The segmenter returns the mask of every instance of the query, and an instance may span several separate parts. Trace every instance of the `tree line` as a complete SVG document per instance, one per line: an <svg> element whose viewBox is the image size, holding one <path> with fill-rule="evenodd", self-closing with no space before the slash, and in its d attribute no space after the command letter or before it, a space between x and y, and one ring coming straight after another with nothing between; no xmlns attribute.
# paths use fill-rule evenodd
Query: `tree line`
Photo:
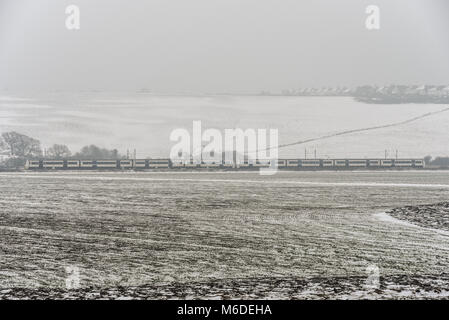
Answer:
<svg viewBox="0 0 449 320"><path fill-rule="evenodd" d="M429 156L424 157L424 161L426 165L426 166L443 167L449 167L449 157L435 157L433 160L432 156L428 155Z"/></svg>
<svg viewBox="0 0 449 320"><path fill-rule="evenodd" d="M23 166L27 159L39 159L43 158L54 159L122 159L125 158L115 149L110 150L93 145L84 146L81 150L73 154L67 146L62 144L55 144L43 152L40 141L36 139L14 131L2 133L0 137L0 153L6 160L3 161L3 166L9 167L11 168Z"/></svg>

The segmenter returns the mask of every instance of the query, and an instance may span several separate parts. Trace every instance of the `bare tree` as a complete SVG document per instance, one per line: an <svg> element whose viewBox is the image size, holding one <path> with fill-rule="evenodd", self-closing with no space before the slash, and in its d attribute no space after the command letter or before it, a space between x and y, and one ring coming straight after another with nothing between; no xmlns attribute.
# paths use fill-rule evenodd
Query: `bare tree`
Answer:
<svg viewBox="0 0 449 320"><path fill-rule="evenodd" d="M432 161L432 156L428 155L424 157L424 161L426 165L430 165Z"/></svg>
<svg viewBox="0 0 449 320"><path fill-rule="evenodd" d="M15 132L6 132L2 134L3 142L9 152L11 156L21 158L34 158L39 157L43 154L40 145L40 141L22 134Z"/></svg>
<svg viewBox="0 0 449 320"><path fill-rule="evenodd" d="M2 136L0 136L0 153L2 153L6 151L7 151L8 148Z"/></svg>
<svg viewBox="0 0 449 320"><path fill-rule="evenodd" d="M74 155L74 158L81 159L118 159L122 158L122 157L116 149L110 150L93 145L89 145L82 148L79 152Z"/></svg>
<svg viewBox="0 0 449 320"><path fill-rule="evenodd" d="M54 144L51 148L48 149L47 153L48 157L52 158L57 159L69 158L71 156L71 152L67 146L65 145L58 144Z"/></svg>

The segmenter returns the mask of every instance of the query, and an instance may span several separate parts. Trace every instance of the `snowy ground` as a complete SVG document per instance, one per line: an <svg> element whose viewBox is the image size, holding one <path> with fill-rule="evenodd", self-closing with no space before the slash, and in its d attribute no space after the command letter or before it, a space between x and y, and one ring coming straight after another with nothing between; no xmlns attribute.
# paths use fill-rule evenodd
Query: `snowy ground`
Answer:
<svg viewBox="0 0 449 320"><path fill-rule="evenodd" d="M449 237L434 227L422 226L401 217L378 214L399 207L445 202L449 195L449 172L405 172L281 172L274 176L262 177L253 172L203 173L0 173L0 298L247 298L278 299L419 298L448 298ZM79 269L79 290L66 290L67 267Z"/></svg>

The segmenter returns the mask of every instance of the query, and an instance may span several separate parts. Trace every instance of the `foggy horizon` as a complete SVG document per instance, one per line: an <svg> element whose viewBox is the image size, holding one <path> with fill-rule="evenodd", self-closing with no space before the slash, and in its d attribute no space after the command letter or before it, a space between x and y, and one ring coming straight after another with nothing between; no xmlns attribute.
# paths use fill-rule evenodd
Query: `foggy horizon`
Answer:
<svg viewBox="0 0 449 320"><path fill-rule="evenodd" d="M419 1L368 1L346 0L338 3L322 0L311 3L292 1L277 2L272 0L236 2L228 1L211 2L200 0L185 2L137 1L125 4L119 1L55 1L0 0L0 91L13 92L50 92L107 91L130 92L146 89L154 93L175 94L257 93L263 90L274 92L292 88L403 84L408 85L449 85L449 44L446 33L449 28L449 22L443 15L449 8L449 3L443 0ZM65 7L70 4L79 5L81 13L81 29L74 31L65 29ZM380 7L380 30L365 29L366 8L370 3Z"/></svg>

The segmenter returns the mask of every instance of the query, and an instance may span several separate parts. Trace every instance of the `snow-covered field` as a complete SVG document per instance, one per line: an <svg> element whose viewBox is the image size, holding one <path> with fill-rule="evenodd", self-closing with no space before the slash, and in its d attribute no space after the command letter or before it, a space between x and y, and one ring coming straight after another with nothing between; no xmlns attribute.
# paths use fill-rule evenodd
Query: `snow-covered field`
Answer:
<svg viewBox="0 0 449 320"><path fill-rule="evenodd" d="M447 106L431 104L373 105L358 102L348 97L275 97L247 96L162 96L146 94L90 93L78 94L56 93L52 94L29 95L25 97L0 96L0 131L17 131L39 139L46 148L56 143L67 144L73 152L90 143L124 152L136 148L138 157L169 157L170 148L175 144L168 139L173 129L182 128L192 131L192 121L201 120L203 129L216 128L220 130L236 128L269 129L279 129L279 145L337 133L343 131L392 124L447 108ZM447 145L449 111L402 125L319 140L303 145L287 147L280 150L280 157L304 157L304 147L311 158L316 148L318 157L362 157L384 158L386 149L389 157L395 157L397 149L399 157L449 156Z"/></svg>
<svg viewBox="0 0 449 320"><path fill-rule="evenodd" d="M280 172L273 176L261 176L253 172L134 173L78 172L42 173L0 173L0 297L38 297L189 298L197 297L214 298L427 298L431 297L448 298L449 236L431 229L395 221L378 215L394 207L442 202L449 197L449 171L358 172ZM79 268L80 290L66 291L67 267ZM370 280L377 279L378 285L368 286Z"/></svg>

